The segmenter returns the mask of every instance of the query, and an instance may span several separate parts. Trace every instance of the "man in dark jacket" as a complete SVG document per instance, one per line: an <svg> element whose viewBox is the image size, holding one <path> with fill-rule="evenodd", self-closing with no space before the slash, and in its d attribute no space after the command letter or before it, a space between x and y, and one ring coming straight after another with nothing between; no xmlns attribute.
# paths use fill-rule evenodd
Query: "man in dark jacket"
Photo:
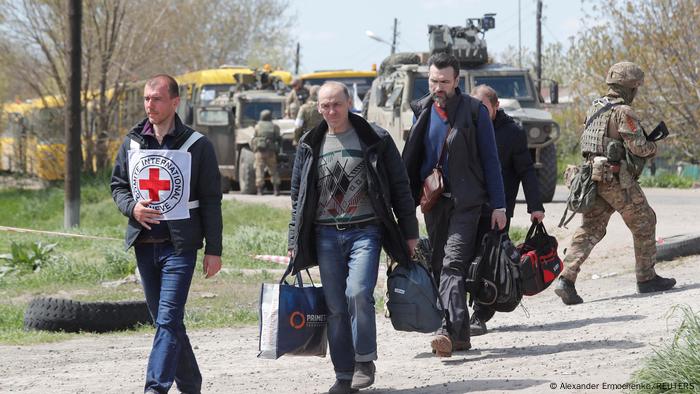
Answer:
<svg viewBox="0 0 700 394"><path fill-rule="evenodd" d="M289 229L288 249L293 273L318 264L328 311L328 338L331 356L336 375L336 383L330 388L329 393L350 393L370 386L374 381L377 354L375 313L373 292L376 285L381 247L394 261L405 262L410 258L418 239L418 226L408 180L398 151L389 134L377 126L368 124L362 117L351 113L352 99L346 86L337 82L327 82L320 88L318 108L325 120L303 136L297 149L291 184L292 214Z"/></svg>
<svg viewBox="0 0 700 394"><path fill-rule="evenodd" d="M540 199L538 182L527 144L527 137L524 130L509 116L501 109L496 90L487 85L479 85L472 90L471 95L481 101L488 110L490 117L493 122L505 192L507 223L503 231L508 231L521 181L522 181L527 205L527 211L532 222L541 222L544 218L544 209ZM486 333L486 322L492 318L495 312L492 308L475 303L470 329L472 337ZM486 205L482 214L477 242L490 228L490 207Z"/></svg>
<svg viewBox="0 0 700 394"><path fill-rule="evenodd" d="M403 156L415 201L420 201L423 182L435 167L441 166L445 187L443 195L429 212L423 212L430 240L433 247L431 266L436 279L439 283L440 296L446 311L446 318L442 329L438 331L431 341L433 352L439 357L449 357L455 350L468 350L471 346L470 342L469 323L464 276L468 265L474 256L478 224L482 206L488 201L494 209L490 224L502 229L506 223L503 185L492 125L486 108L477 100L461 93L458 87L459 79L459 62L454 56L440 53L429 58L429 95L411 104L416 118L403 151Z"/></svg>
<svg viewBox="0 0 700 394"><path fill-rule="evenodd" d="M126 235L126 247L134 246L139 271L148 307L156 326L156 332L147 368L145 393L166 393L175 381L180 392L201 393L202 378L183 323L185 305L195 266L197 250L203 247L203 239L207 239L202 266L207 278L215 275L221 269L222 231L220 176L213 147L206 137L184 125L175 112L179 102L178 84L171 76L160 74L147 81L144 91L144 105L147 117L129 132L117 155L111 181L112 196L122 214L129 218Z"/></svg>

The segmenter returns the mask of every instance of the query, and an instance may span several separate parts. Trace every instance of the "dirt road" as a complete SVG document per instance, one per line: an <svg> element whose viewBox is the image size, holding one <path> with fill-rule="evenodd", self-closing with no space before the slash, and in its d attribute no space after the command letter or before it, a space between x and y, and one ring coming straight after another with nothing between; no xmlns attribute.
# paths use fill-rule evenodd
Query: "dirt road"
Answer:
<svg viewBox="0 0 700 394"><path fill-rule="evenodd" d="M671 307L682 302L700 311L700 284L697 278L700 256L688 257L656 266L660 274L678 279L677 288L663 294L641 295L636 293L630 237L619 217L615 215L607 236L585 265L577 287L585 302L576 306L564 306L550 288L540 295L524 299L524 307L508 314L497 314L489 325L489 334L472 339L473 349L446 359L437 359L430 354L429 335L395 332L388 320L378 315L379 356L377 382L366 392L422 393L511 392L618 392L654 347L670 339L681 320L679 316L665 318ZM140 393L151 340L151 334L126 335L88 335L66 342L32 346L0 346L0 392L25 393ZM330 358L305 358L283 357L274 361L257 359L257 326L237 329L202 330L189 333L205 379L204 393L312 393L325 391L334 380ZM659 218L658 236L668 236L680 233L700 233L700 223L696 209L700 190L679 191L658 189L647 192ZM553 230L563 209L561 201L546 205L551 231L562 239L561 254L578 219L566 230ZM523 206L519 208L514 224L527 221Z"/></svg>

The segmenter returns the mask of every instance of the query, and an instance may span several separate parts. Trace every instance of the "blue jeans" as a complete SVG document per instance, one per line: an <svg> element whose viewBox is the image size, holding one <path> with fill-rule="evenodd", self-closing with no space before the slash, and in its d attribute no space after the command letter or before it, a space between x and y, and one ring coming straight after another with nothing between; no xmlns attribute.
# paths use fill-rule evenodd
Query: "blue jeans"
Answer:
<svg viewBox="0 0 700 394"><path fill-rule="evenodd" d="M135 250L137 262L148 307L156 326L156 331L147 368L145 390L154 390L160 393L167 393L175 380L180 391L187 393L200 393L202 378L183 323L184 310L196 262L196 250L186 251L178 255L170 242L153 244L135 244Z"/></svg>
<svg viewBox="0 0 700 394"><path fill-rule="evenodd" d="M362 362L377 360L377 355L374 289L376 285L381 247L382 233L380 226L372 224L361 228L340 230L331 225L316 225L317 245L317 254L321 279L328 310L328 337L331 356L337 379L352 380L355 361Z"/></svg>

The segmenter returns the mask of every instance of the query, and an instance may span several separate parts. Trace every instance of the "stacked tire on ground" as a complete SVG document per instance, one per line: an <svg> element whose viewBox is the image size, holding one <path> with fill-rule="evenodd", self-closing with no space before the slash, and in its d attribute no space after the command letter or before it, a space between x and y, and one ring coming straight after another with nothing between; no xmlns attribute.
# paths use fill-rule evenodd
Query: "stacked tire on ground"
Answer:
<svg viewBox="0 0 700 394"><path fill-rule="evenodd" d="M87 331L97 333L130 329L139 325L152 324L152 320L145 301L99 302L84 302L58 298L43 297L33 299L25 311L24 320L24 330L37 330L75 332Z"/></svg>

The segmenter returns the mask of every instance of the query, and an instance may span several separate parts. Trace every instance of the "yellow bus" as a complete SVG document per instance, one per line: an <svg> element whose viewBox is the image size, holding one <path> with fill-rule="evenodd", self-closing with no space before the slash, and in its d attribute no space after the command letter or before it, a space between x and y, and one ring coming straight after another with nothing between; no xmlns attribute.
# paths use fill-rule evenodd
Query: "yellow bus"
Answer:
<svg viewBox="0 0 700 394"><path fill-rule="evenodd" d="M0 106L0 170L27 174L47 180L63 179L65 149L64 126L64 109L63 100L56 96L45 96L20 103L8 103ZM242 148L235 140L234 126L235 110L233 103L234 93L241 89L240 85L260 75L256 70L242 66L226 66L221 68L195 71L175 77L180 86L181 102L178 112L184 122L209 135L216 148L219 162L231 168L225 173L230 181L238 181L239 173L231 174L237 164L237 151ZM82 137L83 157L86 158L88 144L94 147L98 133L108 132L108 153L112 160L128 130L145 117L143 105L143 90L145 81L130 82L120 91L114 111L111 115L106 130L97 130L96 110L98 105L96 92L89 92L87 102L83 102L84 115L92 138L89 142ZM282 90L286 90L292 79L291 73L279 70L270 71L266 75L279 84L280 103L283 99ZM262 106L253 112L254 106L241 106L241 111L246 110L245 118L250 117L256 121ZM106 91L107 101L113 98L115 90ZM275 112L281 115L284 111L281 105Z"/></svg>
<svg viewBox="0 0 700 394"><path fill-rule="evenodd" d="M367 92L370 88L373 81L377 75L376 69L369 71L341 70L330 70L318 71L301 75L299 78L306 84L311 85L321 85L328 80L337 81L343 83L352 91L354 86L356 86L356 90L360 100L362 100Z"/></svg>

